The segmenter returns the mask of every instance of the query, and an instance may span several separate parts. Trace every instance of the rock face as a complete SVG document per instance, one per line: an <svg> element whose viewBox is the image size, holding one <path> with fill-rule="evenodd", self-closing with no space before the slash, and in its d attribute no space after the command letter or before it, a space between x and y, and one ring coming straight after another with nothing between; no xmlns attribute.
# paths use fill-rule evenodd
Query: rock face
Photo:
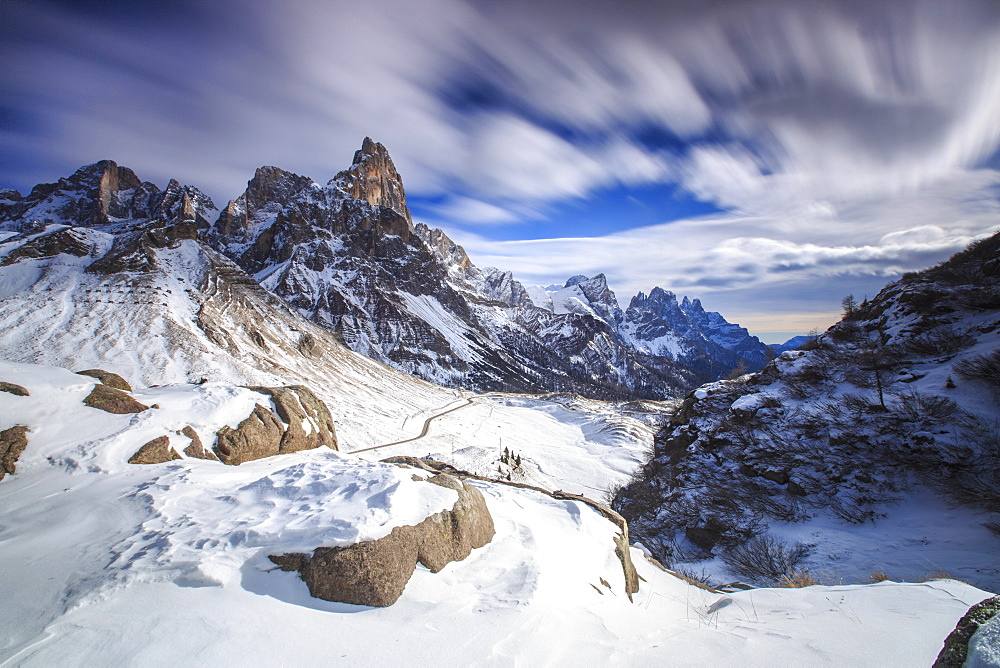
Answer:
<svg viewBox="0 0 1000 668"><path fill-rule="evenodd" d="M16 426L0 431L0 481L4 478L6 474L12 474L16 472L16 462L26 448L28 443L26 434L29 429L25 426Z"/></svg>
<svg viewBox="0 0 1000 668"><path fill-rule="evenodd" d="M96 378L104 385L116 389L128 392L132 392L133 389L127 381L119 375L99 369L90 369L77 372L80 375L84 375Z"/></svg>
<svg viewBox="0 0 1000 668"><path fill-rule="evenodd" d="M286 453L326 446L334 450L338 450L338 445L332 417L326 405L321 401L306 387L299 385L283 387L251 387L250 389L271 396L279 417L287 426L279 444L279 453Z"/></svg>
<svg viewBox="0 0 1000 668"><path fill-rule="evenodd" d="M83 401L85 405L111 413L120 414L138 413L147 410L148 408L123 391L99 383Z"/></svg>
<svg viewBox="0 0 1000 668"><path fill-rule="evenodd" d="M399 598L418 562L433 572L438 572L450 562L465 559L473 549L486 545L495 535L493 521L482 495L476 488L449 475L437 473L427 481L456 490L460 497L453 508L430 516L415 526L395 527L388 536L342 548L318 547L311 556L300 554L273 555L269 558L284 570L297 571L308 586L312 596L326 600L379 607L390 606Z"/></svg>
<svg viewBox="0 0 1000 668"><path fill-rule="evenodd" d="M121 219L140 220L158 219L170 223L192 220L198 228L206 228L215 218L215 207L209 198L193 187L183 186L172 180L164 192L150 182L142 182L129 168L120 166L109 159L79 168L73 175L52 184L38 184L27 197L7 198L0 206L0 223L18 220L24 224L37 226L41 232L46 224L69 221L73 225L88 227L112 225Z"/></svg>
<svg viewBox="0 0 1000 668"><path fill-rule="evenodd" d="M181 459L180 455L169 445L169 437L165 436L160 436L144 444L127 462L131 464L154 464L163 463L174 460Z"/></svg>
<svg viewBox="0 0 1000 668"><path fill-rule="evenodd" d="M226 426L219 430L216 443L213 449L216 456L225 464L235 465L261 458L324 446L337 450L337 441L332 419L328 409L309 389L302 386L282 387L254 387L249 389L272 396L278 416L258 403L250 415L240 423L236 429Z"/></svg>

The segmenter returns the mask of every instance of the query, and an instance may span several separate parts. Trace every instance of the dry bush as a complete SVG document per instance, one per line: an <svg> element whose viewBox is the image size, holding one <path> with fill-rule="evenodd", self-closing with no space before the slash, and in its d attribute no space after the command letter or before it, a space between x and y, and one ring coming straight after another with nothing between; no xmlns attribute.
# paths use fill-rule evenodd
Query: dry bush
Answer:
<svg viewBox="0 0 1000 668"><path fill-rule="evenodd" d="M907 394L899 396L899 404L897 408L897 414L907 422L916 423L924 421L943 422L955 417L960 410L956 402L948 398L935 395L923 394L913 391Z"/></svg>
<svg viewBox="0 0 1000 668"><path fill-rule="evenodd" d="M919 355L930 356L953 355L976 344L976 339L969 335L958 332L951 328L944 328L910 339L905 346L909 351Z"/></svg>
<svg viewBox="0 0 1000 668"><path fill-rule="evenodd" d="M886 581L891 581L891 579L885 571L880 569L877 569L869 572L869 583L876 583Z"/></svg>
<svg viewBox="0 0 1000 668"><path fill-rule="evenodd" d="M790 544L770 534L765 533L755 537L723 554L721 559L733 573L751 580L773 583L780 581L782 577L789 576L796 572L796 566L807 558L813 552L811 547L801 543Z"/></svg>
<svg viewBox="0 0 1000 668"><path fill-rule="evenodd" d="M973 356L955 363L952 369L958 374L967 379L985 382L996 387L1000 387L1000 348L991 352Z"/></svg>
<svg viewBox="0 0 1000 668"><path fill-rule="evenodd" d="M785 588L802 588L822 584L820 580L807 570L796 570L782 576L779 581L779 586Z"/></svg>

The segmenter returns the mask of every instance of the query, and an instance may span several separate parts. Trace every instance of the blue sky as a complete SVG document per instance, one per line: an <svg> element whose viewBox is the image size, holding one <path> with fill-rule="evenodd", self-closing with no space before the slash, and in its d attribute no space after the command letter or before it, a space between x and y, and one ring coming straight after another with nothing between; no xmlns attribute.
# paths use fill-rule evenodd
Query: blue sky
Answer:
<svg viewBox="0 0 1000 668"><path fill-rule="evenodd" d="M992 0L708 0L671 2L547 0L368 0L69 2L3 0L0 17L0 185L25 190L107 157L162 186L172 177L205 190L220 206L238 195L258 165L273 164L324 182L346 166L365 135L385 143L401 173L417 220L445 229L479 264L502 267L527 283L561 283L570 275L604 272L622 302L657 285L696 298L770 341L833 323L844 294L870 294L902 272L927 267L1000 226L1000 4Z"/></svg>

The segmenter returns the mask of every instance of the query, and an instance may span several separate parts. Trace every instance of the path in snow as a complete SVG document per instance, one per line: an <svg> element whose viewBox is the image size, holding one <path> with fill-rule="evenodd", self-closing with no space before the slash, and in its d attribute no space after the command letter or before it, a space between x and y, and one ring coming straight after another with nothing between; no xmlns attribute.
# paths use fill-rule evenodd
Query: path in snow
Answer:
<svg viewBox="0 0 1000 668"><path fill-rule="evenodd" d="M366 448L351 451L350 454L355 454L408 443L424 438L427 434L432 421L445 415L466 407L472 404L473 398L465 398L465 403L457 405L435 414L425 419L420 433L416 436L406 439L394 442Z"/></svg>

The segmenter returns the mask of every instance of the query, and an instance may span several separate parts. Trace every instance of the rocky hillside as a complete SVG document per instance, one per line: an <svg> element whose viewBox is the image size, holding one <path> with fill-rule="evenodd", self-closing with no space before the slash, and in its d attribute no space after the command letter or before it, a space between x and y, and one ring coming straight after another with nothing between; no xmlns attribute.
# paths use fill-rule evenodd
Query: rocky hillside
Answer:
<svg viewBox="0 0 1000 668"><path fill-rule="evenodd" d="M861 305L847 299L845 317L804 350L786 351L759 373L704 386L695 391L656 439L654 456L632 483L618 491L614 506L630 520L634 535L662 559L673 561L705 560L710 567L723 565L739 577L771 582L797 568L832 569L844 558L846 527L856 536L868 535L883 551L872 556L871 569L886 568L896 550L908 551L911 572L914 559L944 569L944 563L959 563L964 576L996 588L1000 577L995 558L982 559L1000 549L1000 237L985 239L933 269L904 276ZM762 550L781 557L769 572L749 573L745 567L747 553ZM956 560L954 550L974 552Z"/></svg>

